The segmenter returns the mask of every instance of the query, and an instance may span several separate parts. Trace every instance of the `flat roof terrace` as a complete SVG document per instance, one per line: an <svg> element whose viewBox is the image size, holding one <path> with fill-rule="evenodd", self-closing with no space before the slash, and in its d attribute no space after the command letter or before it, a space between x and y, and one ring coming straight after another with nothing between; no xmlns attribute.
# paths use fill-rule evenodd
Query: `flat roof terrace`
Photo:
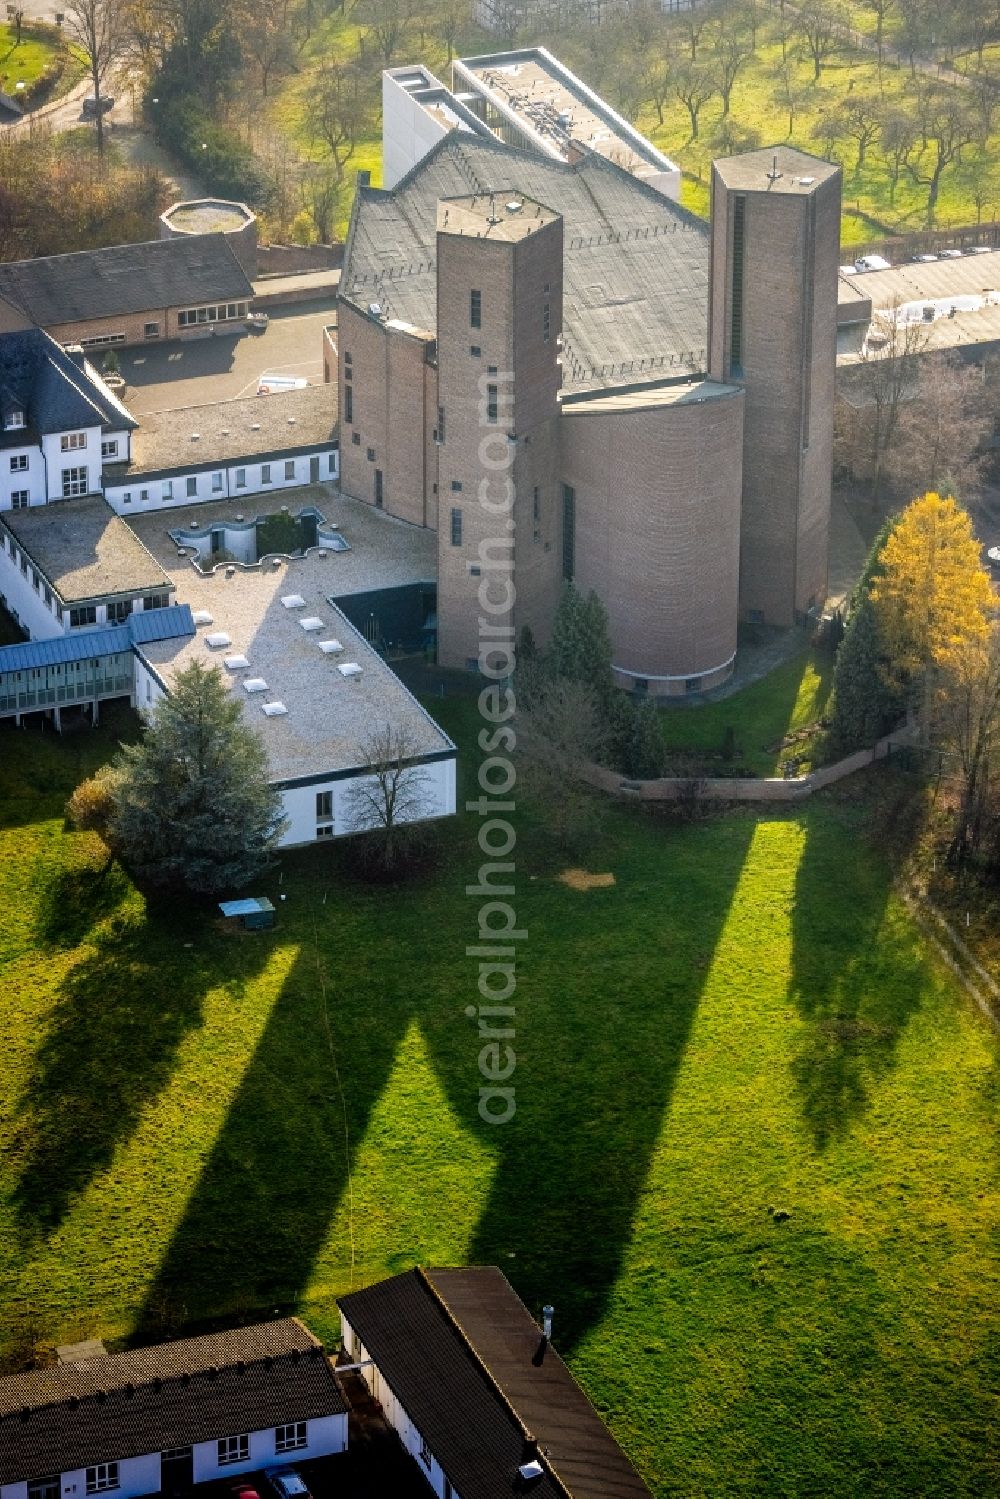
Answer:
<svg viewBox="0 0 1000 1499"><path fill-rule="evenodd" d="M65 604L74 604L97 599L169 590L172 586L167 572L102 496L86 496L3 513L3 523Z"/></svg>
<svg viewBox="0 0 1000 1499"><path fill-rule="evenodd" d="M436 576L436 536L348 499L331 488L313 487L281 493L292 514L314 506L349 541L349 552L311 551L298 560L273 561L251 569L221 567L209 576L180 558L169 532L187 519L186 511L136 516L132 523L144 544L172 573L179 603L189 603L199 629L192 640L158 642L142 648L142 654L166 684L193 660L216 663L267 750L272 780L287 784L356 769L368 762L363 748L373 732L389 723L407 730L417 755L453 754L453 744L330 599L355 593L432 581ZM256 511L247 500L196 506L199 527L234 517L238 507L249 519ZM288 712L271 717L263 713L264 703L281 702ZM319 644L336 639L344 649L324 652ZM266 682L266 688L247 692L245 681ZM256 512L266 514L269 502L257 496ZM226 659L245 658L247 666L227 667ZM351 663L361 672L347 676L338 669ZM210 647L209 636L225 636L225 643ZM303 622L321 621L318 628L303 629Z"/></svg>
<svg viewBox="0 0 1000 1499"><path fill-rule="evenodd" d="M676 165L548 51L541 47L456 59L453 65L454 87L459 100L465 102L461 88L470 86L536 142L540 149L563 160L571 159L570 143L575 140L639 176L677 172Z"/></svg>
<svg viewBox="0 0 1000 1499"><path fill-rule="evenodd" d="M992 250L986 253L922 262L911 262L885 270L841 275L841 282L859 298L869 298L873 313L921 323L928 349L963 348L1000 341L1000 251ZM866 330L860 324L840 331L838 354L840 363L851 363L858 359Z"/></svg>

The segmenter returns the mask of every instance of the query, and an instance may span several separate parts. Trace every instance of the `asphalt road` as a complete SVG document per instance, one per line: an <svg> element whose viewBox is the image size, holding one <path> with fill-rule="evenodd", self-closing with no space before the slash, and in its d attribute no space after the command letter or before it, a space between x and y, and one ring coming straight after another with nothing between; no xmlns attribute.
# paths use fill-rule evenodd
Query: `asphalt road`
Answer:
<svg viewBox="0 0 1000 1499"><path fill-rule="evenodd" d="M145 412L204 404L254 394L261 373L279 373L307 379L310 384L323 383L322 330L332 319L335 303L332 296L322 301L272 311L268 328L262 335L217 333L213 336L125 350L119 355L121 372L125 379L124 403L138 416Z"/></svg>

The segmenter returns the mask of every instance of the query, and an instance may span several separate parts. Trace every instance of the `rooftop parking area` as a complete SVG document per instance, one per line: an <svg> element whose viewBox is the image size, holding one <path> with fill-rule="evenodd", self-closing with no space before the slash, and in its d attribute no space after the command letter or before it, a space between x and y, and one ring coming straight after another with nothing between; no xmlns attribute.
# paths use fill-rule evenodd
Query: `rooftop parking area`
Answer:
<svg viewBox="0 0 1000 1499"><path fill-rule="evenodd" d="M120 355L120 370L127 384L122 396L128 409L139 417L148 412L220 402L254 394L261 374L268 372L303 378L316 385L323 383L322 331L331 322L336 297L331 296L269 312L269 325L263 334L216 331L214 335L123 350Z"/></svg>
<svg viewBox="0 0 1000 1499"><path fill-rule="evenodd" d="M908 321L921 323L928 349L958 348L1000 340L1000 251L988 250L984 253L947 255L904 263L885 270L841 274L840 305L848 301L848 288L856 297L859 310L864 299L870 299L874 315L901 315ZM838 340L838 358L843 364L857 360L867 329L862 321L840 329Z"/></svg>

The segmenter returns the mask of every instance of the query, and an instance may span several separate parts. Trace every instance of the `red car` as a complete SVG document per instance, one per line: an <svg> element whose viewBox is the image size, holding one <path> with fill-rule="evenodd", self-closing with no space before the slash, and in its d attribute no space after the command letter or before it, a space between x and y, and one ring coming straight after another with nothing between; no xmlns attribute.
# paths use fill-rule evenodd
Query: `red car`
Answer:
<svg viewBox="0 0 1000 1499"><path fill-rule="evenodd" d="M237 1480L230 1487L229 1491L234 1499L260 1499L260 1495L257 1489L251 1484Z"/></svg>

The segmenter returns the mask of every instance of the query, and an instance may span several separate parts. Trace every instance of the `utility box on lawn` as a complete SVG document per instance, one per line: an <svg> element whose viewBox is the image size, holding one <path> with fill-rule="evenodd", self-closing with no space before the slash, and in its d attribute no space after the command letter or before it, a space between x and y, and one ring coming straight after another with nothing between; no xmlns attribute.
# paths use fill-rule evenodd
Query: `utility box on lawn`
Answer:
<svg viewBox="0 0 1000 1499"><path fill-rule="evenodd" d="M221 902L219 907L224 917L238 919L242 927L247 930L260 930L273 928L275 908L267 898L246 898L232 901Z"/></svg>

